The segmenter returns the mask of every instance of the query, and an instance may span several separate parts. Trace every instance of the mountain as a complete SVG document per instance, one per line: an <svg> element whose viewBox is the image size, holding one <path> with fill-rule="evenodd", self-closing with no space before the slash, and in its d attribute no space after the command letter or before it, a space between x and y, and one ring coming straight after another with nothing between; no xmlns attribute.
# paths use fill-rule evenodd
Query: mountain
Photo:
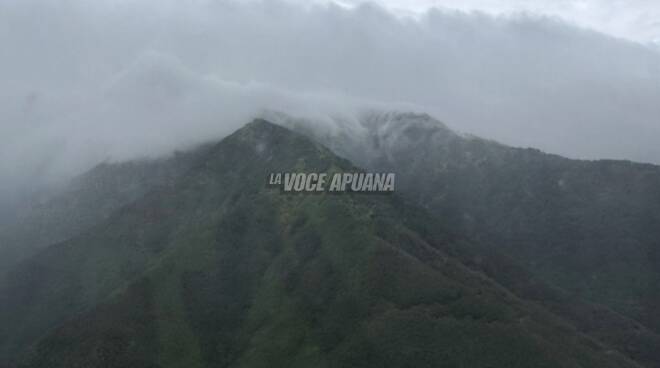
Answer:
<svg viewBox="0 0 660 368"><path fill-rule="evenodd" d="M170 157L154 159L146 159L120 163L101 163L87 172L71 180L65 188L46 191L23 204L12 219L0 224L0 277L12 266L47 246L66 240L83 232L106 219L121 207L136 200L154 188L165 185L188 169L208 147L203 146L193 151L177 152Z"/></svg>
<svg viewBox="0 0 660 368"><path fill-rule="evenodd" d="M467 236L486 250L495 250L544 283L563 289L563 314L588 330L605 323L596 329L625 332L624 336L614 338L627 346L644 329L652 342L626 348L633 355L643 354L658 365L660 361L657 335L660 329L660 257L660 166L608 160L594 161L573 160L531 149L515 148L476 137L457 134L438 121L423 113L366 113L358 122L339 122L335 131L319 129L313 122L277 116L279 122L322 142L338 154L369 170L397 172L399 194L426 209L451 228ZM540 299L557 299L548 295L536 296L507 273L488 274L511 289L518 288L519 296ZM584 302L601 305L590 307L575 309ZM627 328L621 328L624 319L619 313L635 321L626 321Z"/></svg>
<svg viewBox="0 0 660 368"><path fill-rule="evenodd" d="M162 186L155 187L80 234L46 248L12 268L0 286L0 362L25 367L449 367L639 367L608 345L578 331L571 323L533 302L523 300L482 272L476 271L462 260L474 258L472 244L446 224L395 195L335 194L287 194L265 185L268 172L340 172L357 170L351 163L304 136L258 119L200 154L190 168Z"/></svg>

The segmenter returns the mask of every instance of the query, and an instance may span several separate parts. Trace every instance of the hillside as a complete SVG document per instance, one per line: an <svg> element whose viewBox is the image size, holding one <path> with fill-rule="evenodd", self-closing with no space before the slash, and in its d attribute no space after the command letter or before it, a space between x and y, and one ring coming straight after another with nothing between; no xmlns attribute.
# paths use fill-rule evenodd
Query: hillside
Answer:
<svg viewBox="0 0 660 368"><path fill-rule="evenodd" d="M22 204L16 214L4 223L0 223L0 278L12 266L47 246L66 240L85 231L106 219L121 207L136 200L154 188L165 185L189 169L190 165L204 153L206 147L200 147L193 151L176 153L170 157L155 159L146 159L120 163L102 163L70 181L65 188L48 191L26 203Z"/></svg>
<svg viewBox="0 0 660 368"><path fill-rule="evenodd" d="M524 301L488 277L467 267L460 259L468 257L470 244L439 222L394 196L345 194L289 195L264 185L267 173L283 171L332 172L355 169L350 163L304 137L259 119L210 148L182 175L125 206L82 234L47 248L14 268L0 290L0 361L20 361L22 367L424 367L637 367L608 346L578 332L571 324L531 302Z"/></svg>
<svg viewBox="0 0 660 368"><path fill-rule="evenodd" d="M512 258L546 282L557 286L577 297L605 305L648 326L656 331L660 331L659 309L660 303L660 167L623 161L589 161L573 160L531 149L513 148L480 138L456 134L440 122L427 115L399 113L371 113L364 116L357 126L345 123L337 133L310 128L310 122L280 117L281 123L304 132L327 145L337 153L370 170L392 171L398 173L400 193L428 210L452 228L470 237L483 247L492 248Z"/></svg>

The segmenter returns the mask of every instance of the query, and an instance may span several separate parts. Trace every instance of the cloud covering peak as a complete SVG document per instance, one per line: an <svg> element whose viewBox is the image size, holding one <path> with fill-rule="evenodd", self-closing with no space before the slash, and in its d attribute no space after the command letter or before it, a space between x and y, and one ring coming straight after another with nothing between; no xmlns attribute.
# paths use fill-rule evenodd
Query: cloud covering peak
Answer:
<svg viewBox="0 0 660 368"><path fill-rule="evenodd" d="M26 0L0 3L0 81L0 168L6 189L33 178L55 175L69 175L103 159L120 159L159 154L224 135L266 109L326 117L351 114L364 105L408 108L430 113L455 129L516 145L532 146L573 157L590 158L610 157L660 163L660 53L644 46L569 25L559 19L527 15L499 16L432 9L415 18L399 17L373 3L349 8L331 4L303 6L283 1L196 0L184 2L170 0L135 2L116 0L86 1Z"/></svg>

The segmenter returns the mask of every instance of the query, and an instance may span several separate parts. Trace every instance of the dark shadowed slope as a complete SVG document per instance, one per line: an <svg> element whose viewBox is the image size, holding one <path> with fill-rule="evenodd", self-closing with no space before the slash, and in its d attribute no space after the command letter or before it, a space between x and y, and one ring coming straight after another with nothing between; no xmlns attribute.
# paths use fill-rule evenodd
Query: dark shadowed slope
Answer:
<svg viewBox="0 0 660 368"><path fill-rule="evenodd" d="M656 366L660 366L660 345L657 333L660 329L660 257L660 167L621 161L584 161L572 160L530 149L513 148L479 138L459 135L428 115L397 113L376 113L366 115L358 125L339 121L337 130L325 132L307 121L297 121L281 115L277 121L318 139L337 153L370 170L397 172L399 194L426 208L450 228L472 238L477 244L494 251L518 266L502 267L502 262L487 267L477 266L522 297L540 301L571 319L583 329L616 341L623 350ZM564 292L541 287L540 283L556 285ZM641 323L628 320L617 313L621 313ZM585 300L607 306L588 305Z"/></svg>
<svg viewBox="0 0 660 368"><path fill-rule="evenodd" d="M543 153L537 150L512 148L487 140L455 134L439 122L425 115L391 113L369 115L363 121L362 135L316 136L334 151L371 170L391 170L398 173L399 187L408 198L432 211L455 229L460 229L486 245L495 246L532 268L545 280L658 327L657 314L660 265L660 167L623 161L577 161Z"/></svg>
<svg viewBox="0 0 660 368"><path fill-rule="evenodd" d="M19 357L26 367L513 367L636 367L610 348L578 332L568 323L532 303L521 300L483 274L470 269L458 260L469 246L422 212L406 205L393 195L289 195L265 186L266 174L273 171L325 171L354 170L351 164L304 137L263 121L255 121L213 147L183 176L124 207L83 235L50 247L16 267L0 290L0 343L3 362Z"/></svg>

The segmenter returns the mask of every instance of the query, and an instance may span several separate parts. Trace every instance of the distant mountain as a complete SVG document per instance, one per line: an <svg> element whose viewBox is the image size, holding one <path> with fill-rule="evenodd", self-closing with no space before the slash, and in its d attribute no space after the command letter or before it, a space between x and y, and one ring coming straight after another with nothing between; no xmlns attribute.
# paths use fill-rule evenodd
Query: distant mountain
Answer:
<svg viewBox="0 0 660 368"><path fill-rule="evenodd" d="M259 119L201 153L186 171L125 205L83 233L45 249L14 267L0 288L0 362L20 362L21 367L513 367L638 367L610 346L579 332L572 324L534 303L522 299L464 261L475 258L472 245L446 225L394 195L326 194L304 195L285 194L264 184L268 172L333 172L357 169L311 139Z"/></svg>

